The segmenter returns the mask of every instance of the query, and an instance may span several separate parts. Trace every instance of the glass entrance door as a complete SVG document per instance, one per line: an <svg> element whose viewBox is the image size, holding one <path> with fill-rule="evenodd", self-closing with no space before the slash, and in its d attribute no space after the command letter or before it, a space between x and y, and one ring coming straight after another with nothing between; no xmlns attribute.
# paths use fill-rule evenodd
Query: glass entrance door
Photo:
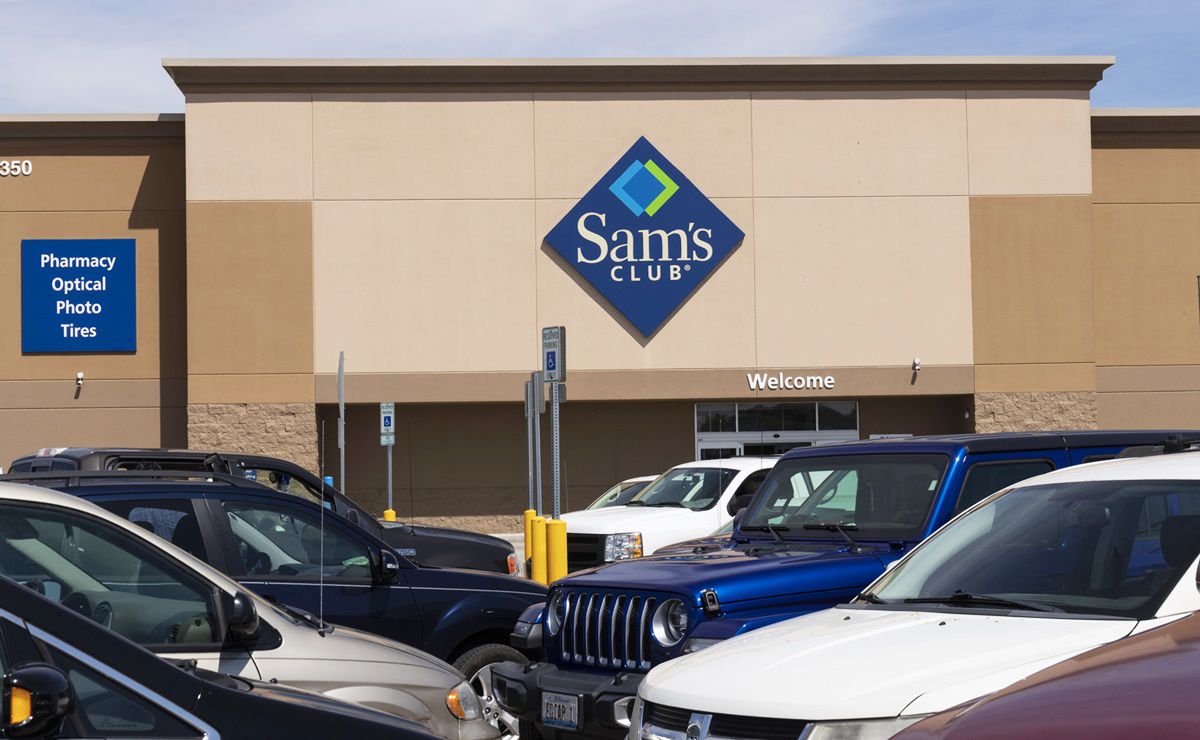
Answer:
<svg viewBox="0 0 1200 740"><path fill-rule="evenodd" d="M776 455L797 447L811 446L855 440L859 439L857 403L852 401L804 402L768 402L755 401L738 403L708 403L695 405L696 459L717 459L739 455Z"/></svg>
<svg viewBox="0 0 1200 740"><path fill-rule="evenodd" d="M744 454L744 446L737 442L699 442L697 446L697 459L702 460L710 460L721 459L740 456Z"/></svg>

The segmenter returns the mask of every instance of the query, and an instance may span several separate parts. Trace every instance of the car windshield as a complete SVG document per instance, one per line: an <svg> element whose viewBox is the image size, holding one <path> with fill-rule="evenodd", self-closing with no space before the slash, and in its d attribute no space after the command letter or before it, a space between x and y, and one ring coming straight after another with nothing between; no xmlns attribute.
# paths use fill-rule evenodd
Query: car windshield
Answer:
<svg viewBox="0 0 1200 740"><path fill-rule="evenodd" d="M937 454L880 454L796 458L780 460L761 486L740 524L741 531L768 527L791 538L845 539L838 527L850 532L855 540L870 539L898 540L917 538L926 520L948 464L948 457Z"/></svg>
<svg viewBox="0 0 1200 740"><path fill-rule="evenodd" d="M650 481L641 481L632 483L620 483L607 490L588 506L588 510L619 506L624 506L646 487Z"/></svg>
<svg viewBox="0 0 1200 740"><path fill-rule="evenodd" d="M704 510L714 507L729 484L736 477L738 470L730 468L712 468L688 467L670 470L651 483L629 502L630 506L676 507L698 510Z"/></svg>
<svg viewBox="0 0 1200 740"><path fill-rule="evenodd" d="M975 509L938 532L861 598L872 603L945 603L958 606L983 605L1004 601L1026 603L1042 609L1082 614L1143 619L1152 617L1174 585L1200 552L1200 481L1110 481L1065 483L1013 489Z"/></svg>

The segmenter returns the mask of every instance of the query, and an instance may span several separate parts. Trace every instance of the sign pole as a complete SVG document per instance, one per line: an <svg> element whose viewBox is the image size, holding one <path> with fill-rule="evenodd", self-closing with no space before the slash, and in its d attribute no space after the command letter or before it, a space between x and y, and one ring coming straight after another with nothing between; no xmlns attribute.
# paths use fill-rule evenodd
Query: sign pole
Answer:
<svg viewBox="0 0 1200 740"><path fill-rule="evenodd" d="M566 330L562 325L542 328L542 344L543 374L545 379L551 386L552 485L553 499L552 518L557 520L561 512L561 458L560 405L565 388L566 358Z"/></svg>
<svg viewBox="0 0 1200 740"><path fill-rule="evenodd" d="M541 515L543 508L542 495L541 426L540 416L544 405L544 386L541 372L533 372L531 378L534 406L533 439L534 471L536 499L535 510Z"/></svg>
<svg viewBox="0 0 1200 740"><path fill-rule="evenodd" d="M553 382L551 386L551 413L552 435L552 479L553 495L552 518L556 520L561 516L561 459L560 428L560 390L563 385L559 382Z"/></svg>
<svg viewBox="0 0 1200 740"><path fill-rule="evenodd" d="M345 388L344 365L344 351L339 351L337 384L339 416L338 421L339 474L338 485L339 490L349 496L345 478Z"/></svg>
<svg viewBox="0 0 1200 740"><path fill-rule="evenodd" d="M380 445L385 448L387 463L387 508L384 513L384 521L396 521L393 499L393 450L395 442L395 402L380 403Z"/></svg>
<svg viewBox="0 0 1200 740"><path fill-rule="evenodd" d="M533 380L525 382L525 410L527 438L528 501L528 509L534 509L535 501L534 445L534 422L536 415L534 405Z"/></svg>

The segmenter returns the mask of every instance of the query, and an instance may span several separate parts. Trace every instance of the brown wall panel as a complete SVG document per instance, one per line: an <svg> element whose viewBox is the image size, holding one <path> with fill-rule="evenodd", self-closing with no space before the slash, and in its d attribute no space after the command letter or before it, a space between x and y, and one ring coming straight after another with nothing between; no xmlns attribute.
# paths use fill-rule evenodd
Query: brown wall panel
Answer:
<svg viewBox="0 0 1200 740"><path fill-rule="evenodd" d="M1131 392L1097 393L1098 422L1100 428L1181 428L1200 429L1200 390L1179 392Z"/></svg>
<svg viewBox="0 0 1200 740"><path fill-rule="evenodd" d="M395 506L400 517L519 514L527 504L526 440L524 414L520 404L397 405L397 435L394 462ZM564 498L563 511L583 507L611 484L628 477L658 473L670 466L694 458L693 404L686 402L607 403L565 403L562 412ZM382 511L386 500L386 457L378 438L378 405L347 405L347 475L350 495L373 511ZM337 475L336 405L319 405L318 434L324 422L325 473ZM550 506L549 414L544 427L544 503Z"/></svg>
<svg viewBox="0 0 1200 740"><path fill-rule="evenodd" d="M974 358L977 365L988 364L1092 362L1094 353L1092 321L1092 259L1090 197L973 197L970 203L972 278L972 295L974 315Z"/></svg>
<svg viewBox="0 0 1200 740"><path fill-rule="evenodd" d="M285 374L311 374L313 366L313 299L311 203L271 202L188 203L188 333L190 375ZM307 398L285 399L297 401L312 400L310 383Z"/></svg>
<svg viewBox="0 0 1200 740"><path fill-rule="evenodd" d="M1094 149L1092 153L1094 199L1095 203L1200 203L1200 147L1187 148L1148 148Z"/></svg>
<svg viewBox="0 0 1200 740"><path fill-rule="evenodd" d="M1200 309L1198 305L1198 277L1200 273L1200 205L1147 205L1095 205L1093 215L1095 246L1095 314L1096 364L1101 365L1172 365L1200 363Z"/></svg>
<svg viewBox="0 0 1200 740"><path fill-rule="evenodd" d="M866 439L875 434L941 434L969 432L973 430L973 422L969 415L971 404L971 396L939 396L934 397L878 398L863 399L859 403L859 417L860 437Z"/></svg>
<svg viewBox="0 0 1200 740"><path fill-rule="evenodd" d="M123 379L146 378L182 378L186 373L185 252L183 212L43 212L0 213L0 244L7 269L0 270L0 379L74 379L76 371L83 371L87 378ZM21 354L20 244L25 238L134 238L136 242L138 349L135 353L73 354Z"/></svg>
<svg viewBox="0 0 1200 740"><path fill-rule="evenodd" d="M0 177L0 212L31 211L182 211L184 202L184 138L132 139L120 138L54 139L6 138L0 126L0 159L30 159L33 169L31 177Z"/></svg>
<svg viewBox="0 0 1200 740"><path fill-rule="evenodd" d="M0 409L0 465L6 469L13 459L45 447L114 445L152 447L185 445L185 410L181 407L145 407L141 408L118 408Z"/></svg>

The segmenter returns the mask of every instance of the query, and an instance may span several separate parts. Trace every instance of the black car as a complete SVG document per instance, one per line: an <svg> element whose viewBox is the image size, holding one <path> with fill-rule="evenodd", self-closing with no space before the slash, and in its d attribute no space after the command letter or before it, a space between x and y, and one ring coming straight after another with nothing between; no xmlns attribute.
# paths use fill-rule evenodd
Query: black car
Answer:
<svg viewBox="0 0 1200 740"><path fill-rule="evenodd" d="M3 474L4 480L42 485L84 498L149 530L218 569L264 597L321 616L328 621L380 635L414 646L448 662L468 677L502 659L523 662L527 658L508 644L509 635L523 610L545 599L546 587L518 577L461 569L424 567L399 556L400 570L387 587L372 581L370 566L389 545L366 531L327 511L315 502L269 488L238 476L204 472L130 471L57 471Z"/></svg>
<svg viewBox="0 0 1200 740"><path fill-rule="evenodd" d="M126 448L48 448L12 461L8 472L15 473L76 470L158 470L203 471L242 476L284 492L327 505L333 511L357 524L389 544L411 560L426 566L469 568L512 574L517 574L518 565L513 545L501 538L460 530L379 521L360 505L307 470L293 463L273 457L236 453L221 453L189 450Z"/></svg>
<svg viewBox="0 0 1200 740"><path fill-rule="evenodd" d="M0 577L0 673L3 677L0 737L23 738L89 737L140 738L144 737L250 739L269 737L359 737L432 740L435 736L416 724L388 714L283 686L235 678L196 668L190 662L172 664L119 635L8 578Z"/></svg>

